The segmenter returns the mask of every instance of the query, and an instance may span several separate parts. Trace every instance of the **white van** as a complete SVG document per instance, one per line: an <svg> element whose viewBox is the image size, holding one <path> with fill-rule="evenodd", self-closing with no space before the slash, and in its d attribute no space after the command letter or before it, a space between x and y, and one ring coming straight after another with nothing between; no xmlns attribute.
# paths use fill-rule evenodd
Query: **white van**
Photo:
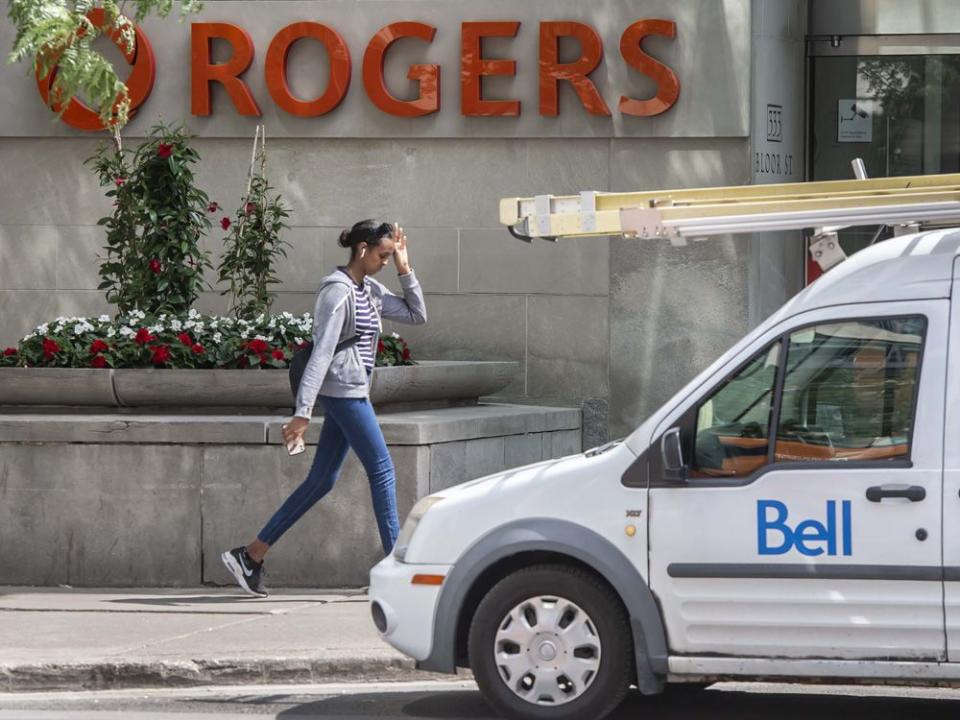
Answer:
<svg viewBox="0 0 960 720"><path fill-rule="evenodd" d="M395 552L371 571L370 608L383 638L428 670L450 673L469 666L490 706L507 717L546 720L602 718L619 704L632 683L649 695L672 683L741 679L960 682L960 230L941 230L898 237L869 247L824 275L706 369L624 440L572 456L486 477L425 498L410 513Z"/></svg>

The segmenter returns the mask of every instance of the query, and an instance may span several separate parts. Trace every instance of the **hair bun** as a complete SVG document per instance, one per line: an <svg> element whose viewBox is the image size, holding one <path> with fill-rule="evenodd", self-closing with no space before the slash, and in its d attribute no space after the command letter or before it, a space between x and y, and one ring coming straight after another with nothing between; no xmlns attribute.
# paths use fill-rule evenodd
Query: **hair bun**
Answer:
<svg viewBox="0 0 960 720"><path fill-rule="evenodd" d="M349 230L345 230L341 232L339 237L338 244L342 247L347 248L351 248L350 232Z"/></svg>

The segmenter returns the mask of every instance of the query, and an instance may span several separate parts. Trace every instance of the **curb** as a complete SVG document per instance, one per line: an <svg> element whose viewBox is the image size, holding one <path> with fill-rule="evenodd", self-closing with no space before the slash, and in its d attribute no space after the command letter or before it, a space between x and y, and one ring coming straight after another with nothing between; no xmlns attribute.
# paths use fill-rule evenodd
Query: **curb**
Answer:
<svg viewBox="0 0 960 720"><path fill-rule="evenodd" d="M394 656L371 654L341 658L232 658L138 662L128 661L106 661L87 663L45 663L10 665L0 664L0 692L25 692L187 687L209 685L274 684L310 684L336 682L383 681L407 681L437 679L435 674L417 670L412 659Z"/></svg>

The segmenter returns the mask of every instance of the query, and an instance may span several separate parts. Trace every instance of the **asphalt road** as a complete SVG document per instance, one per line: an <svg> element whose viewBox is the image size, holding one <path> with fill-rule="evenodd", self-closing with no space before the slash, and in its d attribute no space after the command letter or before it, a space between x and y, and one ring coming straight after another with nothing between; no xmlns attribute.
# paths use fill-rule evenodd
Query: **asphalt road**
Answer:
<svg viewBox="0 0 960 720"><path fill-rule="evenodd" d="M494 716L471 683L417 683L307 686L272 686L74 693L0 694L0 720L224 720L266 718L302 720L365 719L494 720ZM724 683L702 691L682 690L651 698L632 693L611 719L688 720L930 720L960 716L960 690L925 688L822 686L793 686L753 683Z"/></svg>

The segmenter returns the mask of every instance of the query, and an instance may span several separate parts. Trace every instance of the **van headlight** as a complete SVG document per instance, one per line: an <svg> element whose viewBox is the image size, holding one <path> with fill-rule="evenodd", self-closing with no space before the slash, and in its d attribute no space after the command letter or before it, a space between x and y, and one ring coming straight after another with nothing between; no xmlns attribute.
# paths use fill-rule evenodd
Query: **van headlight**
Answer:
<svg viewBox="0 0 960 720"><path fill-rule="evenodd" d="M396 559L403 562L405 558L408 546L421 520L428 510L435 504L443 500L442 496L431 495L423 498L417 502L407 517L396 543L393 553Z"/></svg>

